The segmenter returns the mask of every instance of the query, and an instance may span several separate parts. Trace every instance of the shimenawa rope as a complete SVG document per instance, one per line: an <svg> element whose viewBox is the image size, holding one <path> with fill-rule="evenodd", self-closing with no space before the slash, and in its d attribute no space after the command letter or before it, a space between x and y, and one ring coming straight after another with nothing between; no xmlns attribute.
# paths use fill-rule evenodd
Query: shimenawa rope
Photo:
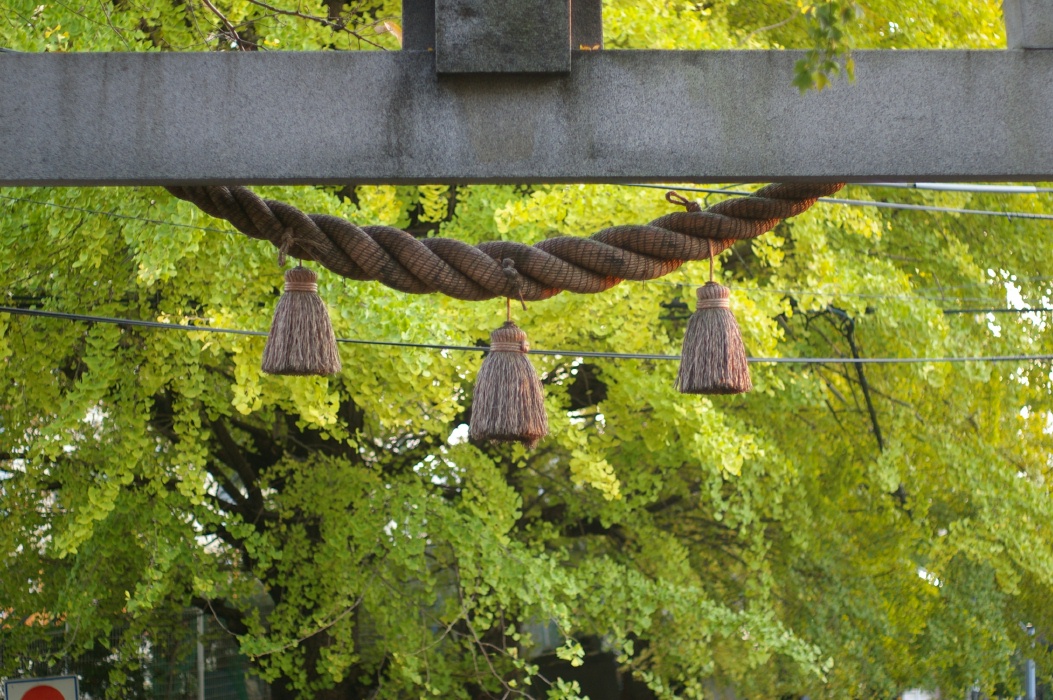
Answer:
<svg viewBox="0 0 1053 700"><path fill-rule="evenodd" d="M464 300L483 300L498 297L538 301L562 292L599 293L625 280L650 280L666 275L690 260L702 260L718 254L738 241L762 235L784 219L805 212L819 198L837 192L844 183L791 183L768 185L750 196L728 199L703 210L695 204L686 211L671 213L644 224L609 227L588 237L552 237L533 246L507 241L486 242L476 246L438 236L419 240L401 229L385 226L360 226L335 216L305 213L286 203L263 199L244 187L202 186L167 188L175 196L191 202L209 214L226 220L249 237L267 240L294 258L317 262L338 275L355 280L377 280L394 289L411 293L441 293ZM506 274L505 260L510 260L518 275Z"/></svg>
<svg viewBox="0 0 1053 700"><path fill-rule="evenodd" d="M648 280L670 273L688 260L710 259L710 282L698 290L698 308L687 328L677 386L684 393L743 393L752 388L739 329L728 307L728 289L713 282L713 257L736 242L761 235L786 218L807 210L818 198L838 191L842 184L771 184L753 195L724 201L707 209L671 191L665 198L687 210L668 214L646 224L610 227L585 238L555 237L531 246L513 242L488 242L474 247L459 241L436 237L422 240L394 227L357 225L330 215L309 215L288 204L263 199L243 187L169 187L171 193L230 223L250 237L268 240L278 248L281 264L287 256L316 261L339 275L353 279L375 279L395 289L415 293L440 292L459 299L480 300L506 296L507 323L494 331L474 389L469 434L473 440L519 441L531 448L549 432L543 390L536 372L526 355L529 349L526 334L511 321L511 300L542 300L565 290L588 294L604 291L624 280ZM287 273L286 292L280 300L264 354L263 371L284 374L327 374L340 371L340 361L326 310L316 292L314 273L299 266Z"/></svg>

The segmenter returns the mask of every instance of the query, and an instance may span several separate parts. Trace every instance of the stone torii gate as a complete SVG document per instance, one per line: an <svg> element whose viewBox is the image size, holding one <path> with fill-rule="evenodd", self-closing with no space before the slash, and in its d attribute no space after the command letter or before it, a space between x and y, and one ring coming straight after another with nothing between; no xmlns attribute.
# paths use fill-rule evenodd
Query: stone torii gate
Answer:
<svg viewBox="0 0 1053 700"><path fill-rule="evenodd" d="M801 53L788 51L578 51L573 47L602 45L600 0L534 0L404 0L405 47L401 52L365 52L0 54L0 185L122 185L682 181L1053 180L1053 0L1004 0L1010 51L855 51L857 82L802 95L791 85L792 68Z"/></svg>

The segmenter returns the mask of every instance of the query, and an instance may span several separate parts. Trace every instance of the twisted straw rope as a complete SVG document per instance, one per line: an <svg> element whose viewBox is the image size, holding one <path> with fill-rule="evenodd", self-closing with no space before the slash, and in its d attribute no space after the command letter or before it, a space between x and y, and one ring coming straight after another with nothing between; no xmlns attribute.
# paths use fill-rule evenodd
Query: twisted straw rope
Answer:
<svg viewBox="0 0 1053 700"><path fill-rule="evenodd" d="M211 216L224 219L249 237L270 241L288 256L316 261L338 275L357 280L376 280L397 290L410 293L442 293L455 298L474 301L502 297L542 300L564 291L598 294L625 280L649 280L668 274L689 260L702 260L718 254L740 240L752 239L774 228L783 219L803 213L820 197L836 193L844 183L769 184L751 196L728 199L708 208L671 213L643 225L625 225L604 229L587 238L561 236L547 239L534 246L513 242L486 242L477 246L439 237L419 239L400 229L384 226L360 226L331 215L307 214L286 203L263 199L242 186L168 187L173 196L192 202ZM501 261L512 259L517 276L508 274Z"/></svg>

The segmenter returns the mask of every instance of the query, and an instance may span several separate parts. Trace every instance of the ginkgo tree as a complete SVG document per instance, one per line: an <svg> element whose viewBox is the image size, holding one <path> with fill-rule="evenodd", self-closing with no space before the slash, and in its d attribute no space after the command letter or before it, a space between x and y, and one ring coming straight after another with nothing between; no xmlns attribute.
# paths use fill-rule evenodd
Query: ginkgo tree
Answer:
<svg viewBox="0 0 1053 700"><path fill-rule="evenodd" d="M608 651L636 697L697 698L722 688L750 697L889 697L909 687L1015 692L1023 657L1053 670L1044 642L1053 609L1048 361L1026 358L1053 353L1048 311L1006 312L1049 305L1050 220L819 204L764 236L737 244L717 261L752 357L829 359L819 363L754 363L752 394L734 397L686 397L673 390L676 362L616 356L676 354L704 265L590 296L561 295L513 312L536 348L566 349L565 355L531 356L545 387L551 434L537 446L470 444L465 429L481 353L379 344L342 344L343 372L331 378L265 376L258 371L264 339L209 329L265 330L283 281L276 251L156 188L0 190L0 287L5 307L198 326L190 331L0 313L0 594L1 676L19 673L40 639L64 630L60 654L73 657L104 644L110 652L109 697L131 697L145 637L189 605L215 615L279 698L572 697L587 692L537 655L553 651L570 668ZM397 7L386 2L116 2L82 6L3 0L0 45L20 51L397 49ZM605 6L607 48L804 47L837 57L848 47L997 47L1004 44L996 2L632 2ZM659 191L634 186L537 185L258 188L261 194L316 212L475 243L501 238L533 243L556 234L586 235L607 226L650 220L670 210ZM476 303L403 293L322 273L320 287L339 338L444 346L481 346L505 317L504 301ZM1053 210L1047 196L849 187L852 197L1043 216ZM849 365L849 358L996 357L1012 360ZM557 628L559 642L545 648L537 629Z"/></svg>

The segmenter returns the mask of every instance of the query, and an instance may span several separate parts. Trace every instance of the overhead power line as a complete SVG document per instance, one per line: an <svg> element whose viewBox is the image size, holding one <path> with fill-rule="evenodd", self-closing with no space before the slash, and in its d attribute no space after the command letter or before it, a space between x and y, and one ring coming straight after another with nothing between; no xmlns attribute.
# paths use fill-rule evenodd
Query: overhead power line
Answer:
<svg viewBox="0 0 1053 700"><path fill-rule="evenodd" d="M822 203L901 210L996 217L1009 219L1044 220L1053 220L1053 214L1026 212L1017 212L959 208L907 203L826 197L818 199ZM155 224L180 227L212 232L233 233L231 229L224 229L158 220L37 200L0 195L0 199L17 202L28 203L91 214ZM748 196L755 193L747 190L739 190L658 184L632 183L624 186L654 189L676 189L681 191L732 196ZM1039 192L1053 191L1053 188L1033 188ZM895 186L895 184L879 183L883 186ZM992 185L984 187L999 187Z"/></svg>
<svg viewBox="0 0 1053 700"><path fill-rule="evenodd" d="M1023 314L1030 313L1053 312L1053 308L1040 307L1042 308L976 308L942 309L944 315L965 314L987 314L1018 313Z"/></svg>
<svg viewBox="0 0 1053 700"><path fill-rule="evenodd" d="M928 295L914 294L894 294L832 291L820 289L794 289L784 288L750 287L735 285L725 285L731 290L744 293L748 295L752 293L775 294L798 296L810 296L883 300L925 302L945 302L954 301L958 303L970 302L975 303L1002 303L1005 299L995 299L988 297L956 297L945 295L941 297ZM681 282L666 282L671 285L684 286ZM660 281L650 281L647 283L657 283Z"/></svg>
<svg viewBox="0 0 1053 700"><path fill-rule="evenodd" d="M123 214L116 212L97 210L75 206L37 200L0 195L0 199L16 202L33 204L65 210L126 220L130 220L158 225L171 226L179 228L185 228L210 232L232 234L233 230L182 223L141 217Z"/></svg>
<svg viewBox="0 0 1053 700"><path fill-rule="evenodd" d="M852 187L860 187L901 188L948 192L992 193L1009 194L1033 194L1053 192L1053 188L1039 187L1031 185L1001 185L966 183L910 183L875 182L871 183L851 183Z"/></svg>
<svg viewBox="0 0 1053 700"><path fill-rule="evenodd" d="M1009 219L1046 220L1053 221L1053 214L1025 212L1015 212L958 208L906 203L826 197L817 199L820 203L902 210L936 213L947 213L1005 218ZM749 196L756 193L746 190L738 190L659 184L633 183L625 186L658 189L674 189L679 191L734 196Z"/></svg>
<svg viewBox="0 0 1053 700"><path fill-rule="evenodd" d="M1008 219L1045 220L1053 221L1053 214L1048 214L1025 212L1016 212L970 209L905 203L883 202L879 201L836 198L820 198L820 202L831 204L840 204L853 206L883 208L887 209L916 211L936 213L950 213L1004 218Z"/></svg>
<svg viewBox="0 0 1053 700"><path fill-rule="evenodd" d="M793 364L816 365L839 364L909 364L986 362L991 363L1020 362L1042 362L1053 361L1053 354L942 357L872 357L856 358L834 357L752 357L747 360L754 364ZM121 318L1 306L0 313L76 321L189 332L201 332L265 337L267 332ZM680 355L637 353L621 353L572 349L531 349L528 354L546 356L557 356L623 360L680 361ZM486 352L488 348L483 346L413 343L395 341L337 338L337 343L419 349L476 352Z"/></svg>
<svg viewBox="0 0 1053 700"><path fill-rule="evenodd" d="M1026 307L1022 308L994 307L974 307L970 308L949 308L935 309L946 315L987 314L1007 314L1048 313L1053 312L1053 307ZM931 298L920 296L868 295L862 295L823 293L824 296L862 296L889 299L905 299L927 301ZM44 296L29 296L9 295L8 300L20 303L32 304L39 303L44 300ZM797 290L769 290L761 288L749 288L728 286L729 289L747 292L788 292ZM687 304L682 301L676 300L668 303L663 303L662 306L673 306L680 310L689 311ZM261 332L251 331L238 331L231 329L232 333L243 333L251 335L257 335ZM200 326L187 326L199 331ZM25 309L27 307L1 307ZM982 299L978 301L988 301Z"/></svg>
<svg viewBox="0 0 1053 700"><path fill-rule="evenodd" d="M729 284L724 285L731 290L748 295L757 294L824 297L908 301L912 302L969 303L991 305L998 305L1005 302L1004 296L1000 298L988 296L961 296L950 292L988 287L999 290L995 285L1010 282L1041 282L1051 278L1044 276L1025 276L1007 280L994 279L989 283L977 283L936 288L919 288L919 291L937 292L940 294L903 294L872 292L851 292L819 288L808 289L800 288L755 287ZM679 288L691 286L690 282L661 279L642 281L641 284L662 285ZM1021 298L1021 303L1038 305L1048 303L1044 297ZM1039 307L1025 310L1041 310ZM1003 286L1000 291L1005 291Z"/></svg>

